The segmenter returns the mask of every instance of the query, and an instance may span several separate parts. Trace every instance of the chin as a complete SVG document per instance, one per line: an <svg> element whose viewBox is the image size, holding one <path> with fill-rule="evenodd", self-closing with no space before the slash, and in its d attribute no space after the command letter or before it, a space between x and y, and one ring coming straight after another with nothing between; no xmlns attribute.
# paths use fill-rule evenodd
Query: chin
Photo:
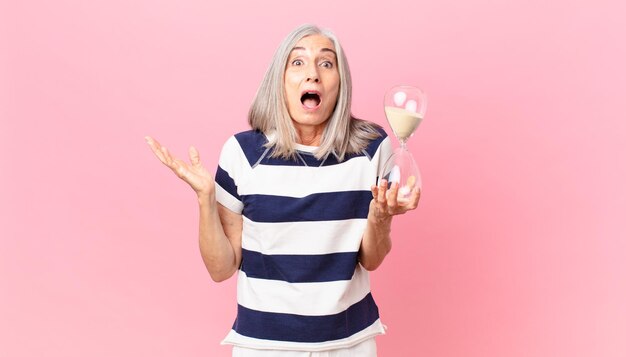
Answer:
<svg viewBox="0 0 626 357"><path fill-rule="evenodd" d="M292 118L293 122L302 125L314 126L325 125L330 117L330 116L324 119L317 115L314 116L304 115L305 116L295 119Z"/></svg>

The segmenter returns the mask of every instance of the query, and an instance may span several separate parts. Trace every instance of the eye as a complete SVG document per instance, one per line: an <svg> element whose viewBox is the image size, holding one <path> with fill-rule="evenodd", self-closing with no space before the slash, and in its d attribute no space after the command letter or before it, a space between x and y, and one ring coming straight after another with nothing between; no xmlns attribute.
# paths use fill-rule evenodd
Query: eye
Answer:
<svg viewBox="0 0 626 357"><path fill-rule="evenodd" d="M303 65L303 61L299 59L296 59L292 61L291 64L295 66L299 66Z"/></svg>
<svg viewBox="0 0 626 357"><path fill-rule="evenodd" d="M333 62L329 61L325 61L321 63L320 66L326 68L333 68L334 65Z"/></svg>

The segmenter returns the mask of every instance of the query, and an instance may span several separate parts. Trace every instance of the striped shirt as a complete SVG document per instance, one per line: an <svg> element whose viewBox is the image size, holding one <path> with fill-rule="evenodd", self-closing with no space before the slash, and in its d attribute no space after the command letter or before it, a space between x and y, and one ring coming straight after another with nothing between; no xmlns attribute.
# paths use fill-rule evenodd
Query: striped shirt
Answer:
<svg viewBox="0 0 626 357"><path fill-rule="evenodd" d="M366 226L369 204L372 198L370 187L375 184L379 170L391 153L390 138L381 130L382 136L372 141L362 153L349 155L340 163L332 154L324 160L317 160L313 155L314 147L298 145L297 160L270 158L265 135L258 131L246 131L229 138L222 150L215 178L217 201L232 211L243 215L242 260L237 279L237 317L231 330L222 343L260 349L319 351L348 347L385 332L370 290L369 273L358 263L358 252Z"/></svg>

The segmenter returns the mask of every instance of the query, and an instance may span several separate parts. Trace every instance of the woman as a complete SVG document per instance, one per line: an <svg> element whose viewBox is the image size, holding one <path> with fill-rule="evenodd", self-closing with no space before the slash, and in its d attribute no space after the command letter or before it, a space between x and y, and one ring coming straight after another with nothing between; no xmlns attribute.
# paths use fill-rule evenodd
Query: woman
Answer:
<svg viewBox="0 0 626 357"><path fill-rule="evenodd" d="M251 130L234 135L224 144L214 180L202 165L197 149L189 149L190 164L175 158L153 138L145 138L156 156L194 189L198 197L200 213L199 241L202 258L213 280L218 282L229 278L238 270L238 317L223 343L233 345L233 356L310 356L319 353L334 356L376 356L375 336L385 332L370 290L368 272L377 268L391 249L390 229L392 217L416 208L420 193L416 188L407 204L398 204L396 184L388 188L385 179L376 184L379 169L391 153L390 139L378 125L352 117L350 109L351 95L351 77L346 59L338 40L331 32L307 24L294 30L281 43L261 84L249 113Z"/></svg>

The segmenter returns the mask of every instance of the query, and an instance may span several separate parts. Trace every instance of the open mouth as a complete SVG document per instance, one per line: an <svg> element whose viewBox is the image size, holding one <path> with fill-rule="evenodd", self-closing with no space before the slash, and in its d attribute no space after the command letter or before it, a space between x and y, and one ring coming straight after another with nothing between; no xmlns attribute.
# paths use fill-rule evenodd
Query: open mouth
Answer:
<svg viewBox="0 0 626 357"><path fill-rule="evenodd" d="M313 109L317 107L318 107L321 102L321 98L319 94L320 93L310 91L304 93L301 98L301 101L304 106L309 109Z"/></svg>

